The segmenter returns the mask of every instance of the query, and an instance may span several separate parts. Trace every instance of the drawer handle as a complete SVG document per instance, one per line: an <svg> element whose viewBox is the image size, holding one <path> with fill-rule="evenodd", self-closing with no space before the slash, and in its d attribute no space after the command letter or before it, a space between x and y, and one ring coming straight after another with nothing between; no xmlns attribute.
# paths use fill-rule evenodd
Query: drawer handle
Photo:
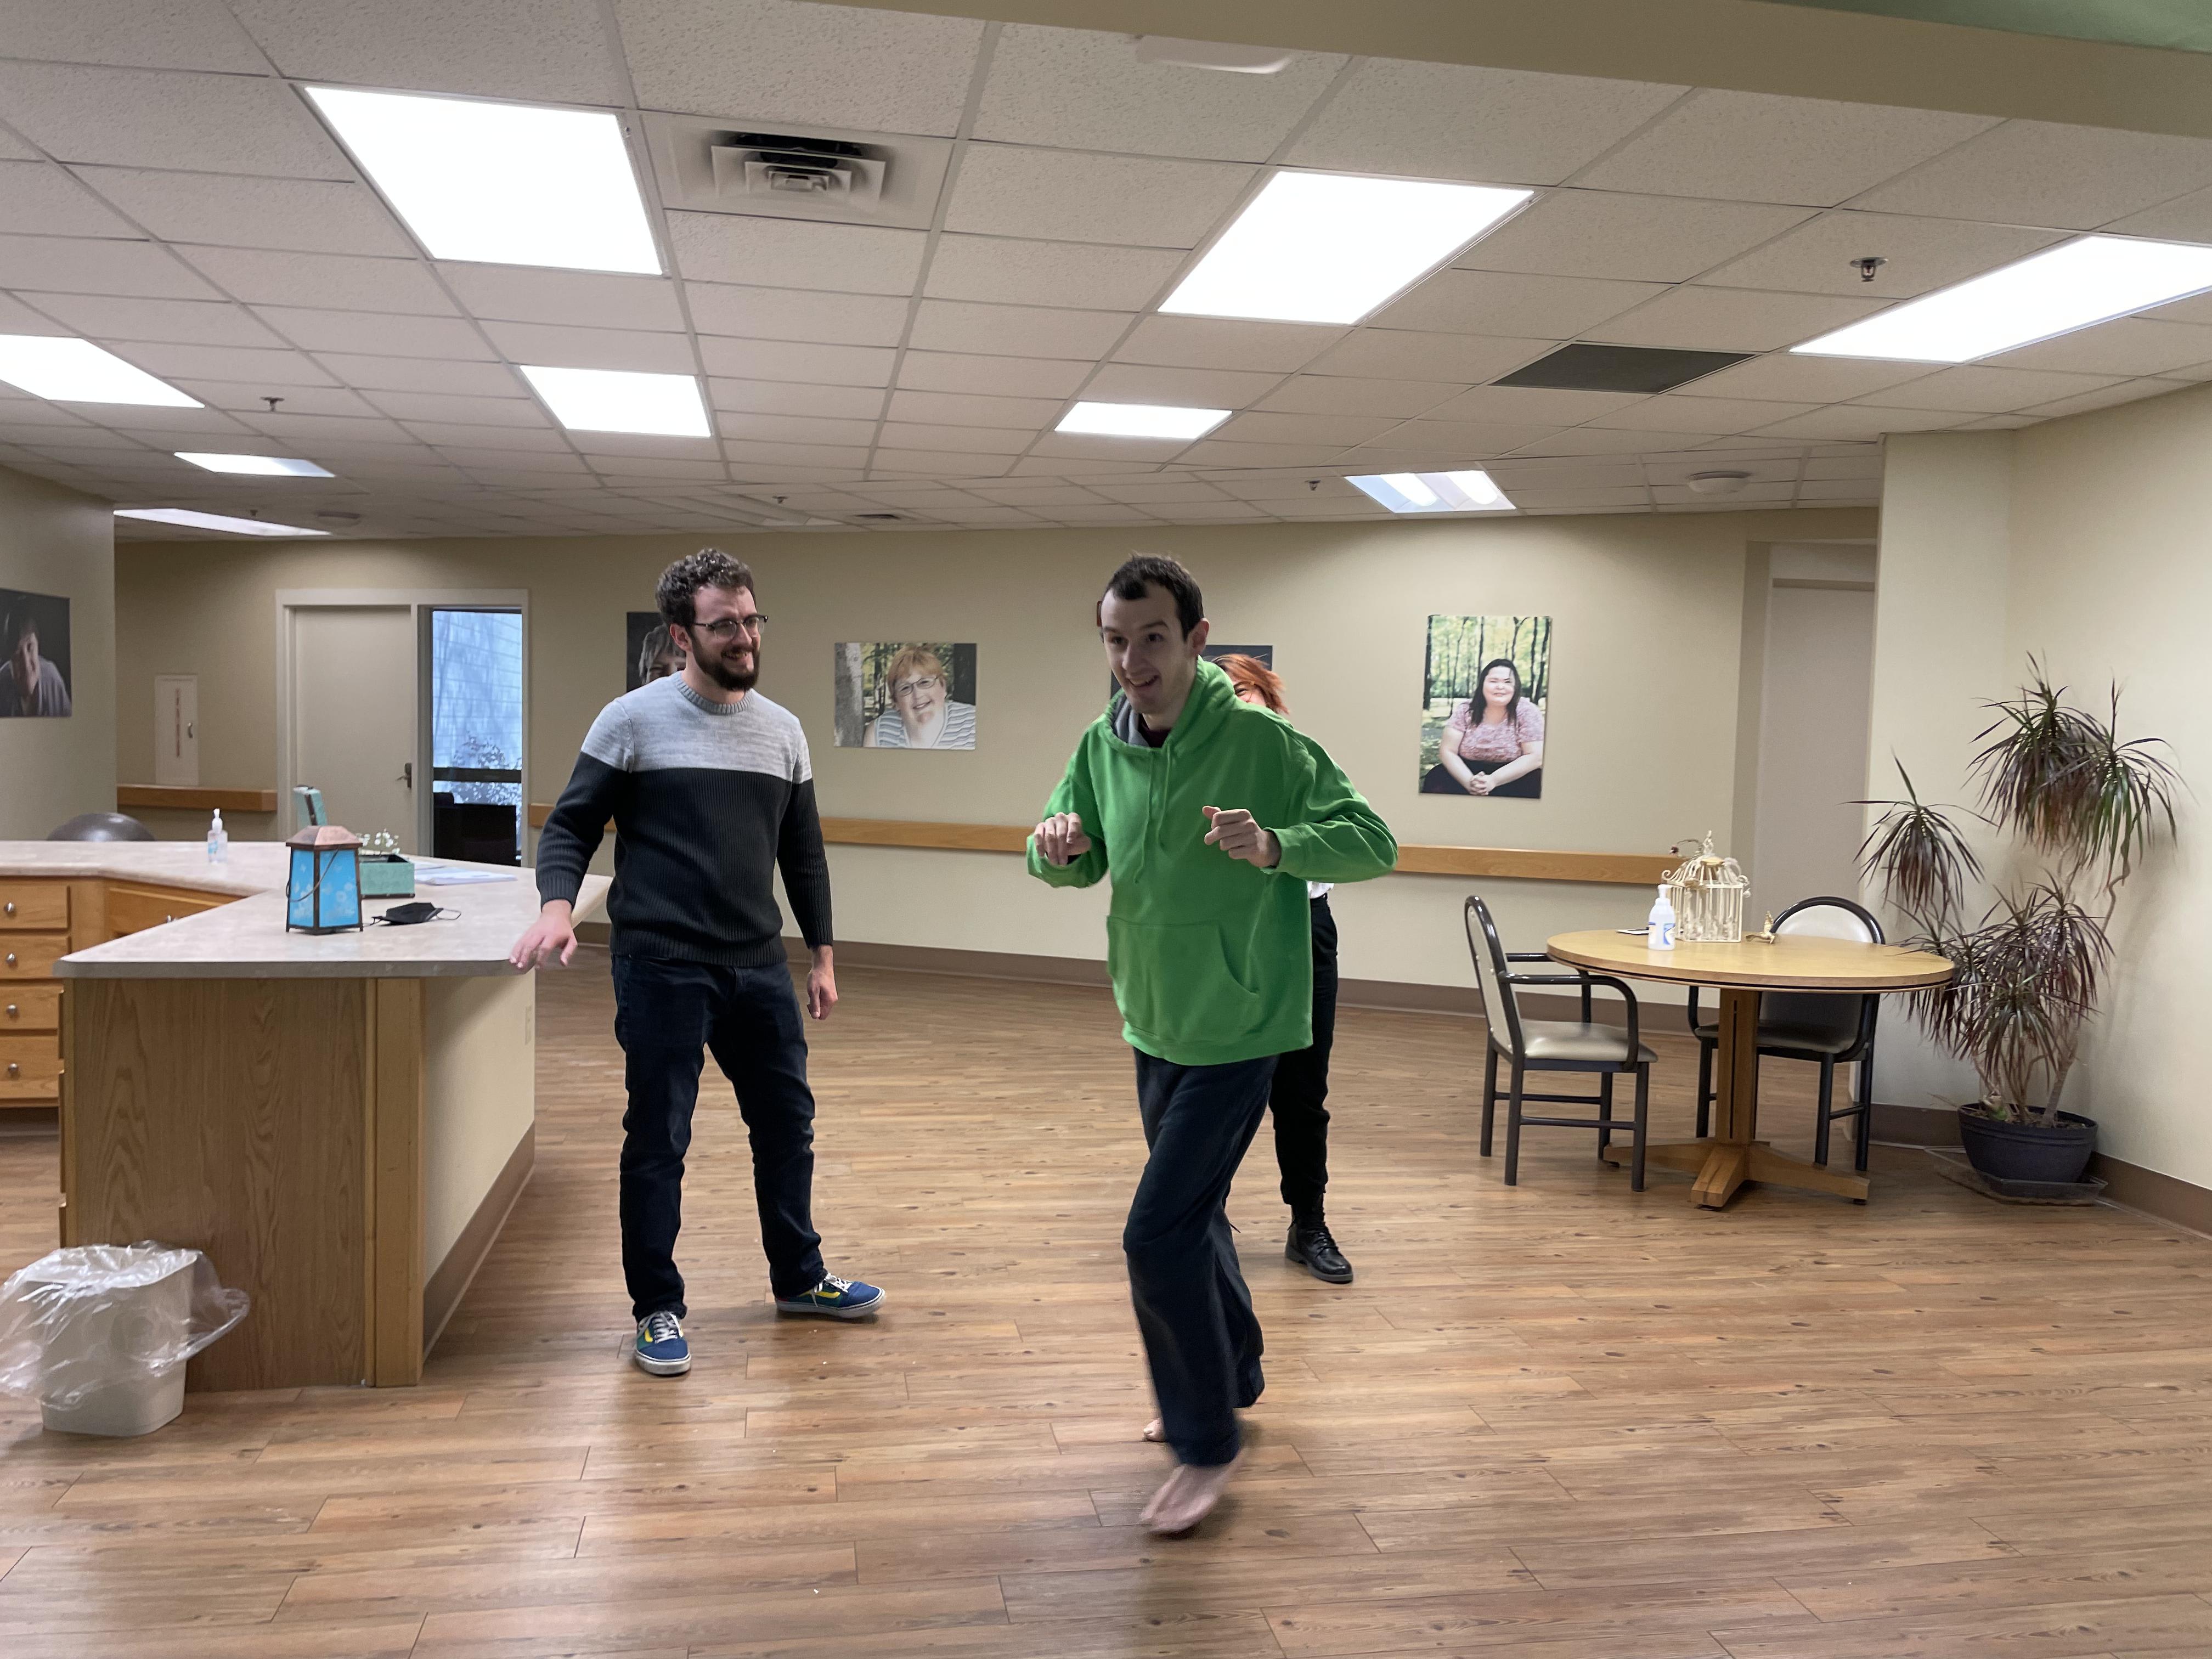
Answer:
<svg viewBox="0 0 2212 1659"><path fill-rule="evenodd" d="M11 1079L19 1078L21 1074L20 1065L12 1061L8 1064L7 1075Z"/></svg>
<svg viewBox="0 0 2212 1659"><path fill-rule="evenodd" d="M0 907L0 914L11 917L16 914L17 908L16 905L13 901L4 902L4 907Z"/></svg>
<svg viewBox="0 0 2212 1659"><path fill-rule="evenodd" d="M19 1008L18 1005L10 1004L6 1006L6 1016L10 1018L19 1018Z"/></svg>
<svg viewBox="0 0 2212 1659"><path fill-rule="evenodd" d="M5 965L12 969L17 965L18 960L16 953L9 952L5 956Z"/></svg>

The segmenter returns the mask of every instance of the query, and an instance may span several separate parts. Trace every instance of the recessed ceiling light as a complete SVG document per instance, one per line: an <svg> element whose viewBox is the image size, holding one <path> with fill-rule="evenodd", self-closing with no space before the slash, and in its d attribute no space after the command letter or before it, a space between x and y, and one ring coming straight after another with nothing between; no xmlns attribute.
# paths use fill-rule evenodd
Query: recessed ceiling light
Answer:
<svg viewBox="0 0 2212 1659"><path fill-rule="evenodd" d="M1077 403L1060 422L1054 430L1068 434L1185 440L1195 439L1225 420L1231 411L1226 410L1088 401Z"/></svg>
<svg viewBox="0 0 2212 1659"><path fill-rule="evenodd" d="M1449 513L1514 510L1514 505L1485 471L1478 469L1443 472L1402 473L1350 477L1346 481L1395 514Z"/></svg>
<svg viewBox="0 0 2212 1659"><path fill-rule="evenodd" d="M562 425L573 430L701 437L712 435L707 413L695 378L683 374L520 365L520 370Z"/></svg>
<svg viewBox="0 0 2212 1659"><path fill-rule="evenodd" d="M2041 341L2212 289L2212 246L2089 235L1897 306L1793 348L1796 354L1949 363L1964 362Z"/></svg>
<svg viewBox="0 0 2212 1659"><path fill-rule="evenodd" d="M329 535L328 532L248 519L180 509L115 509L116 517L251 536L270 537L320 537Z"/></svg>
<svg viewBox="0 0 2212 1659"><path fill-rule="evenodd" d="M91 343L81 338L0 334L0 379L48 400L191 408L204 407L200 402Z"/></svg>
<svg viewBox="0 0 2212 1659"><path fill-rule="evenodd" d="M663 270L621 125L612 113L441 96L314 87L307 94L434 258L659 275Z"/></svg>
<svg viewBox="0 0 2212 1659"><path fill-rule="evenodd" d="M1273 177L1159 308L1170 313L1333 324L1356 323L1436 268L1532 198L1530 190L1348 174L1285 171Z"/></svg>
<svg viewBox="0 0 2212 1659"><path fill-rule="evenodd" d="M174 452L177 458L205 470L220 473L276 477L331 477L334 475L309 460L245 454L195 452Z"/></svg>

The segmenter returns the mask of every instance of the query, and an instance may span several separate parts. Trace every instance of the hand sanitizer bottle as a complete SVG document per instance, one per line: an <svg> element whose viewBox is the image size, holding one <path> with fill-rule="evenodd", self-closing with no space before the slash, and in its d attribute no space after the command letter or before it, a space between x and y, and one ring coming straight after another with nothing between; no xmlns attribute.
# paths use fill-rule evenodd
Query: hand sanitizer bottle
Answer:
<svg viewBox="0 0 2212 1659"><path fill-rule="evenodd" d="M227 863L228 836L222 820L220 810L216 809L208 833L206 845L207 860L212 866Z"/></svg>
<svg viewBox="0 0 2212 1659"><path fill-rule="evenodd" d="M1675 948L1677 918L1668 896L1666 884L1661 884L1657 889L1657 896L1648 916L1647 948L1655 951L1670 951Z"/></svg>

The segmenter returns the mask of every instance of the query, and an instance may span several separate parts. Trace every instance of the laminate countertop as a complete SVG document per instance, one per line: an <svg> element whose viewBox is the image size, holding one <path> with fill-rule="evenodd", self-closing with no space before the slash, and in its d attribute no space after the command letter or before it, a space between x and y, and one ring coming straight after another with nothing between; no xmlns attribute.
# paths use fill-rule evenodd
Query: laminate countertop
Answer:
<svg viewBox="0 0 2212 1659"><path fill-rule="evenodd" d="M508 975L507 951L539 911L533 871L445 860L419 860L416 896L458 915L415 927L369 926L360 932L313 935L286 931L284 920L289 850L280 842L231 842L228 863L210 866L201 842L0 842L0 877L131 882L201 891L235 901L62 957L53 970L58 977L157 978L414 978ZM495 872L513 878L477 884L432 885L422 877L436 866ZM590 919L602 908L609 884L604 877L589 876L574 908L578 920ZM365 898L364 920L406 899Z"/></svg>

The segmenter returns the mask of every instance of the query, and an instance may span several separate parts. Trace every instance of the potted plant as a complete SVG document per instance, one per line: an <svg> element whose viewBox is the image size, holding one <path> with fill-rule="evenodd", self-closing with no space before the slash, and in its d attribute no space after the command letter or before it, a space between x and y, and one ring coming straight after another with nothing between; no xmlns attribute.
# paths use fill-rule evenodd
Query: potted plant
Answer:
<svg viewBox="0 0 2212 1659"><path fill-rule="evenodd" d="M2002 880L1989 877L1950 811L1923 803L1901 765L1905 799L1857 803L1883 809L1859 851L1860 867L1913 928L1912 945L1948 957L1956 970L1948 983L1913 995L1912 1012L1933 1041L1976 1071L1981 1099L1959 1109L1962 1145L1974 1169L1996 1180L2069 1183L2081 1181L2095 1145L2096 1122L2057 1108L2087 1020L2094 1013L2112 951L2108 932L2122 887L2157 834L2173 832L2177 775L2161 754L2163 738L2119 739L2118 687L2103 717L2071 705L2032 658L2027 683L2015 697L1985 704L1994 719L1978 735L1968 778L1978 787L1981 810L1969 814L2011 839L2014 856ZM1993 895L1978 914L1969 907L1984 889Z"/></svg>

